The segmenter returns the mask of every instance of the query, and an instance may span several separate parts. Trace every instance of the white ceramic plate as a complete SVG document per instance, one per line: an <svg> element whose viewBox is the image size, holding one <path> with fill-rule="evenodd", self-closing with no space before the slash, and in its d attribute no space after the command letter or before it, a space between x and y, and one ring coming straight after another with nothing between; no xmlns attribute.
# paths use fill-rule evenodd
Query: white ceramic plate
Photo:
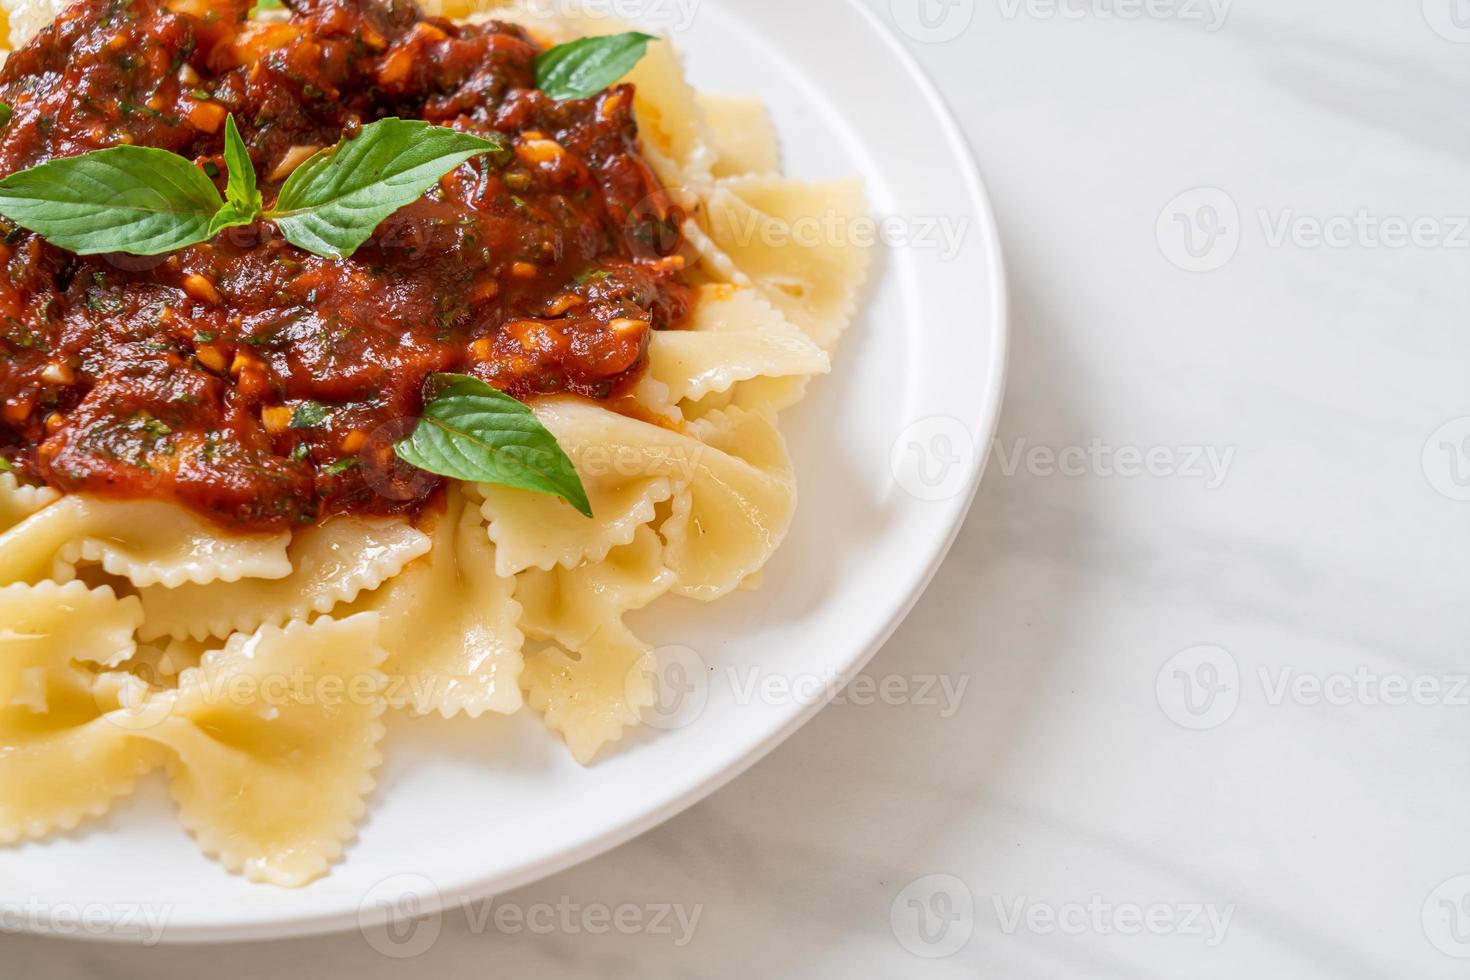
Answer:
<svg viewBox="0 0 1470 980"><path fill-rule="evenodd" d="M973 496L1001 402L1005 357L1004 277L993 221L975 166L945 107L887 27L854 0L701 0L689 29L677 34L695 83L704 91L760 95L771 106L782 136L787 174L810 179L863 174L875 212L912 240L881 249L862 314L839 351L833 376L816 381L809 399L783 418L800 478L802 501L793 532L765 574L764 588L709 606L677 602L643 612L635 624L649 641L686 650L668 657L668 680L694 687L658 730L641 730L592 769L579 768L533 714L511 719L394 721L385 744L386 762L358 840L328 877L298 892L250 884L203 857L174 819L161 778L107 816L55 840L0 850L0 908L31 910L7 925L61 934L122 939L152 938L144 917L165 923L164 942L259 939L335 931L380 923L399 910L429 911L500 892L567 868L631 838L699 800L751 765L800 726L868 660L911 607L941 561ZM954 253L928 239L939 228L963 234ZM78 929L76 916L90 908L113 927Z"/></svg>

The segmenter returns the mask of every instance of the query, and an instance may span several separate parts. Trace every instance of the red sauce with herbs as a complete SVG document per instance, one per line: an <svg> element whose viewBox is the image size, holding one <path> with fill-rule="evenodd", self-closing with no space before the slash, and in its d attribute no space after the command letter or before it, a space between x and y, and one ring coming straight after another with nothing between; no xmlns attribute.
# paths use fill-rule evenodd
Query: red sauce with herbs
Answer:
<svg viewBox="0 0 1470 980"><path fill-rule="evenodd" d="M72 255L13 225L0 223L0 457L22 473L66 491L172 499L239 530L306 524L337 512L414 512L438 483L394 459L391 444L412 430L429 373L468 372L522 399L556 391L605 400L624 392L643 370L649 330L680 326L691 302L676 258L681 217L638 152L631 85L618 85L590 100L559 102L534 89L534 60L541 48L519 28L494 22L470 26L432 18L400 0L292 0L289 23L248 22L245 7L200 0L80 0L0 69L0 97L13 111L0 131L0 177L63 156L124 143L160 147L192 158L224 188L223 123L232 112L251 151L268 207L293 165L379 117L418 118L483 135L502 133L508 150L461 164L423 198L387 219L349 260L322 259L289 245L267 221L158 258Z"/></svg>

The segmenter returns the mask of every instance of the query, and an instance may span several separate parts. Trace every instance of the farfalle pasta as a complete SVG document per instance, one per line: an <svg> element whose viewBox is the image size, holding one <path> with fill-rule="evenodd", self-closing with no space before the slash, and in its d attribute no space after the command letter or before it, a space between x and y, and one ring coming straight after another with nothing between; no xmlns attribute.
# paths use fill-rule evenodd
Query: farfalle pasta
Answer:
<svg viewBox="0 0 1470 980"><path fill-rule="evenodd" d="M387 695L390 704L424 714L436 711L448 718L462 712L474 717L488 711L512 715L524 704L519 679L523 664L522 609L514 597L515 579L497 573L495 547L487 536L478 501L467 486L451 487L444 512L435 519L430 550L357 604L357 608L378 612L383 622L382 641L389 654L384 670L389 676Z"/></svg>
<svg viewBox="0 0 1470 980"><path fill-rule="evenodd" d="M110 589L90 590L79 581L61 585L48 582L35 585L14 584L0 590L0 746L0 843L73 828L85 818L104 814L115 799L132 791L139 777L159 762L160 754L146 747L135 747L124 731L106 720L107 708L92 692L100 671L120 666L137 650L134 635L143 618L137 599L117 597Z"/></svg>
<svg viewBox="0 0 1470 980"><path fill-rule="evenodd" d="M129 579L134 585L176 588L187 583L208 584L254 578L280 578L290 573L292 567L286 555L292 537L284 533L222 536L207 520L167 502L143 500L115 501L74 493L41 507L0 535L0 582L34 582L50 579L65 581L73 577L78 563L98 564L108 573Z"/></svg>
<svg viewBox="0 0 1470 980"><path fill-rule="evenodd" d="M7 530L44 506L55 501L60 494L50 488L21 485L12 472L0 473L0 532Z"/></svg>
<svg viewBox="0 0 1470 980"><path fill-rule="evenodd" d="M134 581L146 613L142 639L226 638L238 632L249 632L263 624L278 625L310 617L314 613L328 613L399 574L409 563L431 551L430 537L403 519L339 516L293 534L286 549L286 575L243 578L206 585L184 584L172 588Z"/></svg>
<svg viewBox="0 0 1470 980"><path fill-rule="evenodd" d="M754 288L741 288L726 284L707 284L697 292L696 305L688 329L662 332L650 338L648 375L667 386L669 397L676 402L698 402L710 395L730 392L738 383L760 379L803 379L830 371L829 355L773 308Z"/></svg>
<svg viewBox="0 0 1470 980"><path fill-rule="evenodd" d="M308 623L297 620L284 628L266 626L251 635L234 634L221 649L205 653L199 666L183 672L175 689L150 695L118 725L131 728L136 739L163 749L181 819L207 853L253 880L285 886L301 885L321 875L354 835L379 764L387 677L380 668L387 654L378 643L380 618L369 613Z"/></svg>
<svg viewBox="0 0 1470 980"><path fill-rule="evenodd" d="M860 183L854 180L820 184L794 182L778 177L753 175L721 179L705 201L709 241L721 258L712 265L719 275L736 284L752 284L821 348L831 350L854 316L856 299L851 284L865 278L870 257L855 229L864 207Z"/></svg>
<svg viewBox="0 0 1470 980"><path fill-rule="evenodd" d="M0 346L0 844L42 838L104 813L148 772L164 771L184 827L228 871L287 888L320 878L342 856L371 800L386 715L536 714L584 765L624 739L658 697L656 651L627 624L632 611L756 588L797 514L798 489L779 419L831 365L858 305L870 258L851 228L866 208L858 182L806 183L781 177L777 133L758 99L695 93L669 40L651 42L632 66L591 94L555 93L536 56L576 37L621 34L627 26L589 14L549 14L546 4L429 0L423 7L304 0L276 13L225 2L207 23L186 0L132 0L110 44L178 63L172 75L121 77L100 60L99 1L7 0L12 51L0 75L0 100L14 105L11 126L34 126L25 99L90 73L121 90L147 81L155 114L87 122L192 162L234 209L251 207L234 181L249 166L270 203L348 110L363 124L392 112L473 135L487 146L452 162L428 192L329 254L269 235L271 211L246 212L221 238L195 237L153 260L64 252L42 233L7 224L0 306L18 311ZM483 479L429 470L403 444L429 422L430 371L463 374L529 405L516 430L548 433L584 500L558 483L545 454L503 455ZM278 67L312 44L332 54L306 86L337 100L311 133L255 126L251 98L294 107L310 96ZM54 157L45 133L0 146L0 173L11 174ZM65 266L67 290L45 277Z"/></svg>
<svg viewBox="0 0 1470 980"><path fill-rule="evenodd" d="M711 169L713 177L732 177L753 174L778 174L780 170L780 151L778 138L767 107L759 98L709 94L700 94L698 103L708 125L713 143L714 162Z"/></svg>

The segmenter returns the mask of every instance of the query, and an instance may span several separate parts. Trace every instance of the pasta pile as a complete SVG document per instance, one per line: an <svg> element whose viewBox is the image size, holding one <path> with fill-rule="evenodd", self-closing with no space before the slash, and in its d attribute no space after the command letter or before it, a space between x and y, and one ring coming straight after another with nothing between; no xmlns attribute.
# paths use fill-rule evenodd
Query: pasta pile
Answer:
<svg viewBox="0 0 1470 980"><path fill-rule="evenodd" d="M296 533L230 536L173 503L57 495L0 472L0 843L36 838L103 813L148 771L166 769L183 824L224 867L259 882L296 887L319 877L342 853L372 789L387 709L444 715L512 714L528 703L584 764L621 735L655 699L652 650L623 623L627 613L668 595L709 602L753 583L786 534L797 502L793 471L776 419L820 373L854 312L869 255L850 241L802 241L786 232L802 218L833 215L850 222L865 210L859 182L801 184L779 177L776 136L758 100L700 97L687 85L673 47L661 40L633 72L645 153L689 213L690 273L699 295L690 329L654 333L634 413L568 397L542 399L534 409L574 462L594 508L591 521L557 498L497 486L451 485L445 513L407 519L340 516ZM607 20L546 17L526 8L496 8L494 16L522 21L550 42L621 29ZM45 18L12 3L15 34ZM460 18L485 12L448 0L436 12Z"/></svg>

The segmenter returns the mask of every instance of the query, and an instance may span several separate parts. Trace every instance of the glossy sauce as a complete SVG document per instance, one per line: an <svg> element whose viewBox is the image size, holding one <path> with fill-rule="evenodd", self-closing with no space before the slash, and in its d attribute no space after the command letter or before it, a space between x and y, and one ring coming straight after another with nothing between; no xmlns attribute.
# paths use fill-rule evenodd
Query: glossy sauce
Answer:
<svg viewBox="0 0 1470 980"><path fill-rule="evenodd" d="M290 246L267 221L164 256L75 256L7 223L0 230L0 457L24 474L67 491L172 498L241 531L298 525L338 512L415 512L439 483L395 460L391 449L421 414L424 380L438 370L469 372L522 399L559 391L603 400L623 395L644 368L649 331L682 325L690 302L677 255L681 217L638 152L631 85L618 85L589 100L558 102L533 88L537 44L517 27L492 22L468 27L425 17L409 3L368 0L295 0L289 23L247 22L245 8L186 0L81 0L0 69L0 97L13 111L0 132L0 176L63 156L123 143L160 147L196 160L223 190L222 132L226 113L233 113L252 154L268 207L293 165L377 118L419 118L482 135L502 133L508 149L464 163L419 201L393 214L350 260L323 259Z"/></svg>

